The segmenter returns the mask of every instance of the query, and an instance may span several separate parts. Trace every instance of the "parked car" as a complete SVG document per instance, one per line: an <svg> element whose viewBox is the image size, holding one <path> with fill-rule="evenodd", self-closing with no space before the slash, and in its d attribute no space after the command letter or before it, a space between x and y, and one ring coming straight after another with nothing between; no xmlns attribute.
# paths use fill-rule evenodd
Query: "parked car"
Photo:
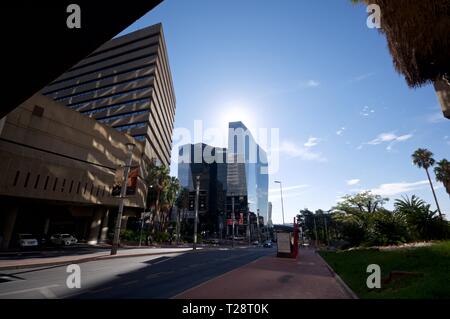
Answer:
<svg viewBox="0 0 450 319"><path fill-rule="evenodd" d="M18 234L18 244L20 248L38 247L38 241L36 238L36 236L34 236L31 234Z"/></svg>
<svg viewBox="0 0 450 319"><path fill-rule="evenodd" d="M73 236L69 234L53 234L50 239L53 244L60 245L69 246L77 243L77 239Z"/></svg>
<svg viewBox="0 0 450 319"><path fill-rule="evenodd" d="M272 245L273 247L272 241L268 240L264 242L263 247L268 248L272 248Z"/></svg>

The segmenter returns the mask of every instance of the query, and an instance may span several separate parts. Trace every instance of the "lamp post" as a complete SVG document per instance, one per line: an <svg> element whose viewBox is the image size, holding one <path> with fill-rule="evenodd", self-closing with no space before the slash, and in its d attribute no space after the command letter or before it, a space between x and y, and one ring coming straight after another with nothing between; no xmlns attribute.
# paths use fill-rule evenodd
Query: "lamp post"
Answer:
<svg viewBox="0 0 450 319"><path fill-rule="evenodd" d="M261 210L257 209L257 228L258 242L261 243L261 235L259 223L259 211Z"/></svg>
<svg viewBox="0 0 450 319"><path fill-rule="evenodd" d="M283 225L285 224L284 215L284 208L283 197L282 186L282 182L280 181L276 181L274 182L280 184L281 201L282 207L282 215Z"/></svg>
<svg viewBox="0 0 450 319"><path fill-rule="evenodd" d="M119 201L119 206L115 229L113 242L110 255L116 255L117 253L120 237L121 222L123 213L124 203L124 199L126 195L126 192L128 180L128 176L130 169L132 161L132 152L135 146L135 143L126 143L126 146L129 153L129 157L124 170L124 177L122 185L121 190Z"/></svg>
<svg viewBox="0 0 450 319"><path fill-rule="evenodd" d="M194 231L193 250L196 250L197 242L197 229L198 219L199 201L199 196L200 180L200 176L196 176L196 191L195 210Z"/></svg>
<svg viewBox="0 0 450 319"><path fill-rule="evenodd" d="M231 193L232 197L232 213L231 217L232 221L232 247L234 247L235 233L235 220L234 203L234 197L233 192Z"/></svg>

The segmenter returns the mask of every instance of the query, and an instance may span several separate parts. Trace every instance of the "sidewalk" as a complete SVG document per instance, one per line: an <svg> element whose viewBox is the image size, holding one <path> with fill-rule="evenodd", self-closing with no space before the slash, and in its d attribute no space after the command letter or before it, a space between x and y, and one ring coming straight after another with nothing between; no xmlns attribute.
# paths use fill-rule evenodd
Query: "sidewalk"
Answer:
<svg viewBox="0 0 450 319"><path fill-rule="evenodd" d="M102 259L145 256L150 255L154 255L176 253L191 251L193 248L133 248L131 249L118 249L117 255L111 256L109 250L79 255L74 255L54 257L33 257L24 259L20 258L16 259L0 260L0 270L15 269L61 265L73 263L78 263Z"/></svg>
<svg viewBox="0 0 450 319"><path fill-rule="evenodd" d="M231 271L175 296L176 299L350 299L350 295L336 279L322 258L315 253L313 249L300 249L298 259L280 258L273 256L263 257L251 263Z"/></svg>

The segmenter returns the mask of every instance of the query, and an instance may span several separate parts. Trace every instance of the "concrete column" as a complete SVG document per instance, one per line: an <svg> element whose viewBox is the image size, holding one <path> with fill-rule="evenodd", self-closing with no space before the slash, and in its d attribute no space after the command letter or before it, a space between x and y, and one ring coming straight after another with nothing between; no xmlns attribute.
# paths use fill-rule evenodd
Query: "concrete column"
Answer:
<svg viewBox="0 0 450 319"><path fill-rule="evenodd" d="M94 245L98 243L98 240L100 232L100 227L101 225L104 208L95 208L94 211L92 220L90 226L88 238L88 244Z"/></svg>
<svg viewBox="0 0 450 319"><path fill-rule="evenodd" d="M2 240L1 245L1 249L5 250L9 248L11 241L17 216L18 212L18 207L9 206L5 206L1 217L2 219L2 225L1 232L3 237Z"/></svg>
<svg viewBox="0 0 450 319"><path fill-rule="evenodd" d="M108 229L109 221L109 209L106 209L105 213L103 215L102 224L101 228L100 241L101 243L106 241L109 228Z"/></svg>

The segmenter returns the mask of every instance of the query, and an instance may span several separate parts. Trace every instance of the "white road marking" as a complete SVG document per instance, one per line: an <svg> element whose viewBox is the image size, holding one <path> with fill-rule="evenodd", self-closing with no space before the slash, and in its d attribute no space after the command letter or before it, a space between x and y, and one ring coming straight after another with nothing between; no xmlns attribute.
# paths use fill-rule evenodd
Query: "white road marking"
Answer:
<svg viewBox="0 0 450 319"><path fill-rule="evenodd" d="M41 291L50 288L54 288L59 286L61 285L56 284L54 285L45 286L41 287L33 288L22 290L15 291L3 293L0 293L0 296L5 296L9 295L25 293L38 290L39 291Z"/></svg>

